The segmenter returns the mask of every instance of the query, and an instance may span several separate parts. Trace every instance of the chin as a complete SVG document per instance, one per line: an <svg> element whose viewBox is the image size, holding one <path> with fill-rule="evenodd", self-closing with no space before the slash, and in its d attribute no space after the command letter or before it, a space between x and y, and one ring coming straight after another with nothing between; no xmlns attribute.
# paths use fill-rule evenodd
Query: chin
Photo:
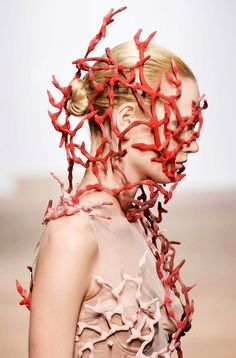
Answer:
<svg viewBox="0 0 236 358"><path fill-rule="evenodd" d="M169 178L163 173L164 174L160 176L160 174L157 178L157 176L151 176L147 178L150 179L156 183L159 184L168 184L174 182L173 180Z"/></svg>

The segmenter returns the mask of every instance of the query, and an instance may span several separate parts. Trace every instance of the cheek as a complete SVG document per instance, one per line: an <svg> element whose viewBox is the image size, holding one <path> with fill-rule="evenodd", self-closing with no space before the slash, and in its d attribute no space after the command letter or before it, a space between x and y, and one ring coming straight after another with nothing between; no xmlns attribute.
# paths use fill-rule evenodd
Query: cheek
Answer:
<svg viewBox="0 0 236 358"><path fill-rule="evenodd" d="M136 172L137 176L143 180L150 178L155 182L162 184L171 182L170 180L163 171L163 167L161 162L152 161L152 158L157 158L157 153L152 150L142 150L135 148L130 147L129 153L129 158L132 169ZM153 144L153 139L151 143L150 136L145 137L141 143L149 144Z"/></svg>
<svg viewBox="0 0 236 358"><path fill-rule="evenodd" d="M132 144L139 143L144 143L149 144L154 143L154 137L152 131L150 127L145 125L139 125L137 126L132 128L131 132L130 130L130 135L129 137Z"/></svg>
<svg viewBox="0 0 236 358"><path fill-rule="evenodd" d="M171 136L170 139L167 149L170 151L171 151L177 148L178 144L176 140Z"/></svg>
<svg viewBox="0 0 236 358"><path fill-rule="evenodd" d="M181 147L178 141L178 138L183 137L179 135L179 136L176 141L176 138L171 133L164 131L164 126L163 126L159 128L159 130L160 140L162 144L167 140L169 136L169 139L165 146L165 147L168 152L172 152L172 153L171 157L174 158L175 158L178 153L181 149ZM172 156L173 154L173 157Z"/></svg>
<svg viewBox="0 0 236 358"><path fill-rule="evenodd" d="M150 160L158 157L158 153L154 150L140 150L135 148L131 148L133 156L133 162L135 162L135 166L138 171L141 175L143 179L151 178L155 182L161 184L167 184L172 182L173 178L171 179L165 174L164 169L164 165L160 162ZM140 139L139 143L143 143L146 144L151 145L155 144L154 137L155 136L151 133L145 134ZM173 151L177 148L178 144L174 138L170 136L169 142L166 148L168 152L169 151ZM160 139L162 144L166 139L163 130L160 133ZM166 166L167 171L170 172L171 168L171 164L169 162ZM178 152L174 156L175 159Z"/></svg>
<svg viewBox="0 0 236 358"><path fill-rule="evenodd" d="M141 132L137 127L133 130L128 142L126 142L126 149L128 150L128 154L130 162L133 168L139 176L143 179L151 178L153 181L161 183L170 183L171 181L163 171L163 167L161 162L152 161L151 158L157 158L158 154L155 150L150 149L146 150L142 150L138 144L148 145L154 146L155 142L154 134L152 133L151 129L146 126ZM175 149L177 145L177 142L171 136L169 142L166 148L169 152ZM159 134L161 143L164 143L166 139L164 132L164 126L159 128ZM168 163L167 168L169 172L170 166ZM137 145L137 147L132 147L132 145Z"/></svg>

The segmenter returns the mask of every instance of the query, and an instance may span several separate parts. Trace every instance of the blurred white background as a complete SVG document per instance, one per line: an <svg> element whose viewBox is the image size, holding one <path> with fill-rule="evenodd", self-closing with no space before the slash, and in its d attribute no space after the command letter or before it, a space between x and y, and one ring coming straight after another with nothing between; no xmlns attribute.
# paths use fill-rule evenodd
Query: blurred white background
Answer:
<svg viewBox="0 0 236 358"><path fill-rule="evenodd" d="M236 79L234 67L236 62L235 46L236 12L236 3L230 0L198 1L190 0L168 1L148 0L144 2L130 1L92 0L86 1L70 0L66 2L61 0L40 1L24 0L1 1L0 7L1 67L0 105L2 134L1 141L1 160L0 197L10 194L14 188L16 180L20 178L34 178L45 177L51 180L50 171L62 175L66 174L66 159L64 148L59 148L60 134L54 130L47 112L51 107L48 101L46 89L52 90L54 95L58 95L51 82L51 78L54 73L60 84L67 85L75 73L75 66L70 62L84 55L90 40L97 33L103 17L111 7L116 8L127 5L128 9L115 17L115 22L108 27L107 37L99 45L95 53L101 55L107 45L112 47L121 42L130 40L139 28L143 28L143 38L156 29L157 33L153 40L176 53L188 64L197 77L201 93L205 93L210 107L203 112L205 122L199 140L200 152L189 158L186 169L187 175L179 185L179 189L230 189L236 185L236 174L234 154L235 131L234 90Z"/></svg>

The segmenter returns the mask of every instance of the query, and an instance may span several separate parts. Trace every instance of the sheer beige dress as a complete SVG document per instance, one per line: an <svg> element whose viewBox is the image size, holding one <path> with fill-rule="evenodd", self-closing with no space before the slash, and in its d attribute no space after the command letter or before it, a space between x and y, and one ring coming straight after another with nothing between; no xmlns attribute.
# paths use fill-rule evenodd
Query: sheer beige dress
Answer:
<svg viewBox="0 0 236 358"><path fill-rule="evenodd" d="M99 249L99 258L95 268L93 278L95 290L93 296L86 299L82 302L77 325L73 357L117 358L130 357L158 357L166 358L171 356L166 350L169 335L177 330L174 320L168 316L164 303L164 287L156 272L156 260L148 246L147 239L140 221L129 222L126 217L117 213L110 206L100 205L90 212L83 210L75 214L81 216L91 224ZM172 306L179 321L183 312L180 300L173 293ZM32 272L34 281L37 254L36 251Z"/></svg>

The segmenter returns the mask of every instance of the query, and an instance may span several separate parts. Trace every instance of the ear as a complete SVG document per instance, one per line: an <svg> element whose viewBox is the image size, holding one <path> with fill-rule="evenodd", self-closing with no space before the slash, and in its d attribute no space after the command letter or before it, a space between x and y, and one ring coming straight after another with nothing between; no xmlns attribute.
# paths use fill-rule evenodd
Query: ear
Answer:
<svg viewBox="0 0 236 358"><path fill-rule="evenodd" d="M115 112L115 118L114 118L117 128L118 126L119 131L123 131L126 128L135 120L136 120L136 108L134 103L130 102L127 102L120 105Z"/></svg>

